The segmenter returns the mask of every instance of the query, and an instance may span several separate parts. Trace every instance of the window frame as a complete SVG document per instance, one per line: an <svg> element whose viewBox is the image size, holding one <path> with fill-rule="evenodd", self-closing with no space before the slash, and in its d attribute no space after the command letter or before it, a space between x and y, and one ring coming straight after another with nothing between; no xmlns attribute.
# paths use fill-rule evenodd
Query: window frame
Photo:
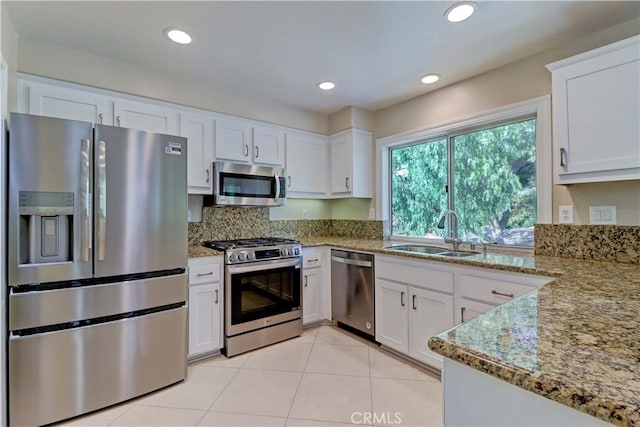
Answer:
<svg viewBox="0 0 640 427"><path fill-rule="evenodd" d="M441 138L449 138L461 134L530 118L536 118L536 167L537 213L536 224L552 224L552 180L551 115L550 96L546 95L460 118L425 128L381 138L376 140L376 186L377 190L376 205L376 218L383 220L383 234L385 239L422 242L427 243L443 243L442 239L432 239L391 235L391 186L390 169L392 148L420 143ZM500 247L530 251L534 248L510 245L495 245Z"/></svg>

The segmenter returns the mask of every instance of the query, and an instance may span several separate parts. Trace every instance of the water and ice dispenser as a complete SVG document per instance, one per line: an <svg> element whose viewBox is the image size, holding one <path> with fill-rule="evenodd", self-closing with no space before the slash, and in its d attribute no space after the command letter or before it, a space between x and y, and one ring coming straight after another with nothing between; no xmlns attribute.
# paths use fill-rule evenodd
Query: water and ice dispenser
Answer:
<svg viewBox="0 0 640 427"><path fill-rule="evenodd" d="M73 227L74 193L58 192L19 191L20 236L20 264L38 264L71 261L73 256Z"/></svg>

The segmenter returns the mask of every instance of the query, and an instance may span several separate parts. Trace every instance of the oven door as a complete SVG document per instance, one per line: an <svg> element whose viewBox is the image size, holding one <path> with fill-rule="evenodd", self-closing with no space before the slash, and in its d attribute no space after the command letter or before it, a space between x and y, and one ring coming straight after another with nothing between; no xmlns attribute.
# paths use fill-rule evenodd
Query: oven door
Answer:
<svg viewBox="0 0 640 427"><path fill-rule="evenodd" d="M301 294L302 262L300 257L282 260L263 261L240 265L226 265L225 290L225 336L232 336L296 319L301 317Z"/></svg>

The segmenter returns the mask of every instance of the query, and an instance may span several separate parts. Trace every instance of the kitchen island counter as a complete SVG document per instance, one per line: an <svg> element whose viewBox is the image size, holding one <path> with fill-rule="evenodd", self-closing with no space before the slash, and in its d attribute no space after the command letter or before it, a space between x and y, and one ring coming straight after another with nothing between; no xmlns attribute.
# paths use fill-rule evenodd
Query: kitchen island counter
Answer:
<svg viewBox="0 0 640 427"><path fill-rule="evenodd" d="M487 253L461 259L401 252L387 248L396 242L328 237L301 239L304 246L323 245L361 251L405 256L422 259L555 277L552 282L438 335L429 340L429 347L439 354L521 388L603 420L621 426L640 426L640 265L542 256Z"/></svg>

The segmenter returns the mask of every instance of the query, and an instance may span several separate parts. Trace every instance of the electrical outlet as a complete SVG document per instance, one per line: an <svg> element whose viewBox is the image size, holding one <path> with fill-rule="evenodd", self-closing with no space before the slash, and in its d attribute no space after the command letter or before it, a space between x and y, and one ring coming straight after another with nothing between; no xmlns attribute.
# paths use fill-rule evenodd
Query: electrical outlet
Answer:
<svg viewBox="0 0 640 427"><path fill-rule="evenodd" d="M375 219L375 208L370 208L369 213L369 219Z"/></svg>
<svg viewBox="0 0 640 427"><path fill-rule="evenodd" d="M617 220L616 205L610 206L589 206L590 224L595 225L613 225L617 224Z"/></svg>
<svg viewBox="0 0 640 427"><path fill-rule="evenodd" d="M559 223L564 224L573 224L574 221L573 216L573 206L559 206Z"/></svg>
<svg viewBox="0 0 640 427"><path fill-rule="evenodd" d="M309 214L308 213L308 209L303 209L302 214L303 219L308 219Z"/></svg>

